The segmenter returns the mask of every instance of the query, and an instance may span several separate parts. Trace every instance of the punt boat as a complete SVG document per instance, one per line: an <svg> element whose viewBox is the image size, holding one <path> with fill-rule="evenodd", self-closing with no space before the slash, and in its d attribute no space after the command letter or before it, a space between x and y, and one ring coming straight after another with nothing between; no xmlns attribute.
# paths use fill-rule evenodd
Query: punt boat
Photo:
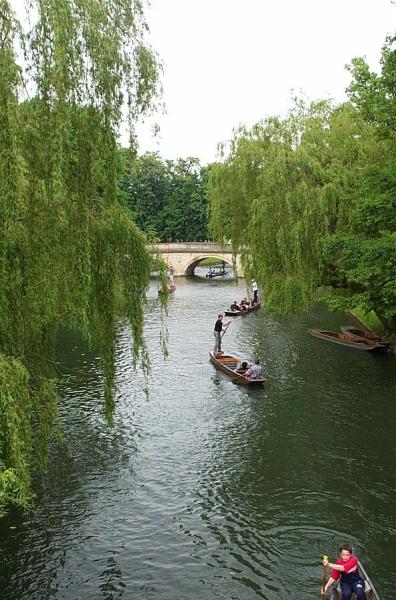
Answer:
<svg viewBox="0 0 396 600"><path fill-rule="evenodd" d="M347 347L363 351L376 352L382 352L387 351L386 346L377 342L363 339L359 340L343 333L336 332L318 329L309 329L308 331L312 336Z"/></svg>
<svg viewBox="0 0 396 600"><path fill-rule="evenodd" d="M389 343L379 336L369 331L360 329L353 326L341 326L341 332L345 334L350 336L355 339L360 339L372 341L382 344L389 347Z"/></svg>
<svg viewBox="0 0 396 600"><path fill-rule="evenodd" d="M226 272L223 268L222 270L216 271L214 271L206 273L206 278L212 278L226 275Z"/></svg>
<svg viewBox="0 0 396 600"><path fill-rule="evenodd" d="M243 316L259 309L261 305L261 302L258 302L252 305L246 305L246 309L244 310L233 310L229 309L223 312L227 316Z"/></svg>
<svg viewBox="0 0 396 600"><path fill-rule="evenodd" d="M365 592L367 600L381 600L375 588L362 565L360 561L358 561L358 565L360 576L364 579L365 583ZM332 597L331 595L332 600L341 600L341 590L339 582L338 585L333 587ZM355 594L352 595L352 600L355 600Z"/></svg>
<svg viewBox="0 0 396 600"><path fill-rule="evenodd" d="M236 384L237 383L244 385L253 386L262 385L266 380L266 378L262 376L255 378L251 378L245 375L246 371L237 368L240 363L241 365L241 359L233 355L224 353L215 355L211 350L209 354L211 362L218 368L228 374Z"/></svg>

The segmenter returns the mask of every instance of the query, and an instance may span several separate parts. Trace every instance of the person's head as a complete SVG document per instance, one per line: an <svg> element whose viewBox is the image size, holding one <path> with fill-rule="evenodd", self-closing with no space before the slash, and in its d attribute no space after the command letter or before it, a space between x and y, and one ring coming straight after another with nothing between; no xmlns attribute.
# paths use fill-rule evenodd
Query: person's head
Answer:
<svg viewBox="0 0 396 600"><path fill-rule="evenodd" d="M218 320L222 320L223 319L223 315L221 314L219 315L218 316Z"/></svg>
<svg viewBox="0 0 396 600"><path fill-rule="evenodd" d="M248 365L249 364L245 361L243 361L241 365L241 366L243 369L247 369Z"/></svg>
<svg viewBox="0 0 396 600"><path fill-rule="evenodd" d="M352 552L352 547L350 544L346 543L347 544L343 544L340 548L340 555L341 559L345 562L348 561L351 556Z"/></svg>
<svg viewBox="0 0 396 600"><path fill-rule="evenodd" d="M256 365L259 365L260 364L260 360L258 359L256 359L255 362Z"/></svg>

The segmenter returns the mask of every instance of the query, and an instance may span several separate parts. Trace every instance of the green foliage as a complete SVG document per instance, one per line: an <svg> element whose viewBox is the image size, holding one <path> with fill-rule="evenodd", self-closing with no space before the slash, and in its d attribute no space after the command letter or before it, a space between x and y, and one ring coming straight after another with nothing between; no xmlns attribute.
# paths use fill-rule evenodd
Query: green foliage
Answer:
<svg viewBox="0 0 396 600"><path fill-rule="evenodd" d="M256 125L248 132L244 127L236 131L223 161L212 167L208 187L211 209L210 227L213 234L219 241L231 239L235 252L240 248L247 277L254 275L264 288L268 310L286 313L304 310L315 297L318 287L326 288L329 305L339 309L358 309L364 312L374 310L388 329L395 329L396 307L396 68L395 38L388 38L383 51L381 75L372 74L363 59L355 59L350 68L353 78L350 88L351 103L335 106L330 101L318 101L308 105L297 99L285 119L273 117Z"/></svg>
<svg viewBox="0 0 396 600"><path fill-rule="evenodd" d="M4 512L4 506L10 501L23 506L28 506L32 498L30 487L30 466L28 458L31 454L32 442L32 436L30 424L30 415L32 407L28 388L29 374L20 361L0 355L0 515Z"/></svg>
<svg viewBox="0 0 396 600"><path fill-rule="evenodd" d="M149 277L150 257L145 248L145 237L137 228L119 195L116 138L125 97L128 101L130 123L149 107L157 86L158 72L154 55L143 39L147 31L141 1L110 0L93 3L87 0L42 0L30 3L31 15L36 21L31 31L23 34L6 0L0 1L0 312L0 511L9 501L28 507L31 501L30 474L35 467L45 470L50 437L57 431L57 379L55 370L54 344L59 327L71 327L100 346L105 384L105 412L110 422L114 409L114 364L117 322L122 317L129 321L133 335L132 357L134 362L140 359L146 372L149 365L143 338L143 303ZM26 65L25 71L16 63L16 46L23 43ZM21 103L19 98L22 89L34 89L34 97Z"/></svg>
<svg viewBox="0 0 396 600"><path fill-rule="evenodd" d="M208 204L206 194L206 188L207 168L201 168L198 160L193 158L183 160L163 162L158 155L149 153L139 157L131 156L126 150L121 150L122 162L120 178L120 187L125 202L132 212L136 223L146 234L150 242L193 241L199 241L207 239Z"/></svg>

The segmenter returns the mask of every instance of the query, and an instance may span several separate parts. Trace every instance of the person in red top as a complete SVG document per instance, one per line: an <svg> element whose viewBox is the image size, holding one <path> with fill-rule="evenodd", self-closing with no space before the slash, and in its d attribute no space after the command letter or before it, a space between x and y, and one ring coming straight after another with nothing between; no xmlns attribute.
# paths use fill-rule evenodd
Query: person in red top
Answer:
<svg viewBox="0 0 396 600"><path fill-rule="evenodd" d="M340 578L340 583L342 595L340 600L351 600L353 591L356 595L357 600L368 600L364 591L365 585L364 579L360 576L358 568L358 560L356 556L352 554L352 548L350 544L344 544L340 549L340 555L335 563L330 563L327 557L323 557L323 567L329 566L332 570L331 574L327 582L321 590L322 596L325 596L329 588Z"/></svg>

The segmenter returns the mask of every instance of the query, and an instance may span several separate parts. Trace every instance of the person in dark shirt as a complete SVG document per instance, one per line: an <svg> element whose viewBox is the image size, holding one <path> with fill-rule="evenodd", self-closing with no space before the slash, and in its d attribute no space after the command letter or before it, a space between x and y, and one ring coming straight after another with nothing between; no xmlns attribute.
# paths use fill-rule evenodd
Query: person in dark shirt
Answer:
<svg viewBox="0 0 396 600"><path fill-rule="evenodd" d="M241 309L241 308L237 303L235 300L231 305L231 310L238 311L242 310Z"/></svg>
<svg viewBox="0 0 396 600"><path fill-rule="evenodd" d="M221 343L222 335L226 330L230 322L231 321L225 322L223 322L223 314L219 314L215 324L214 331L215 342L214 349L214 354L222 353L221 347Z"/></svg>

